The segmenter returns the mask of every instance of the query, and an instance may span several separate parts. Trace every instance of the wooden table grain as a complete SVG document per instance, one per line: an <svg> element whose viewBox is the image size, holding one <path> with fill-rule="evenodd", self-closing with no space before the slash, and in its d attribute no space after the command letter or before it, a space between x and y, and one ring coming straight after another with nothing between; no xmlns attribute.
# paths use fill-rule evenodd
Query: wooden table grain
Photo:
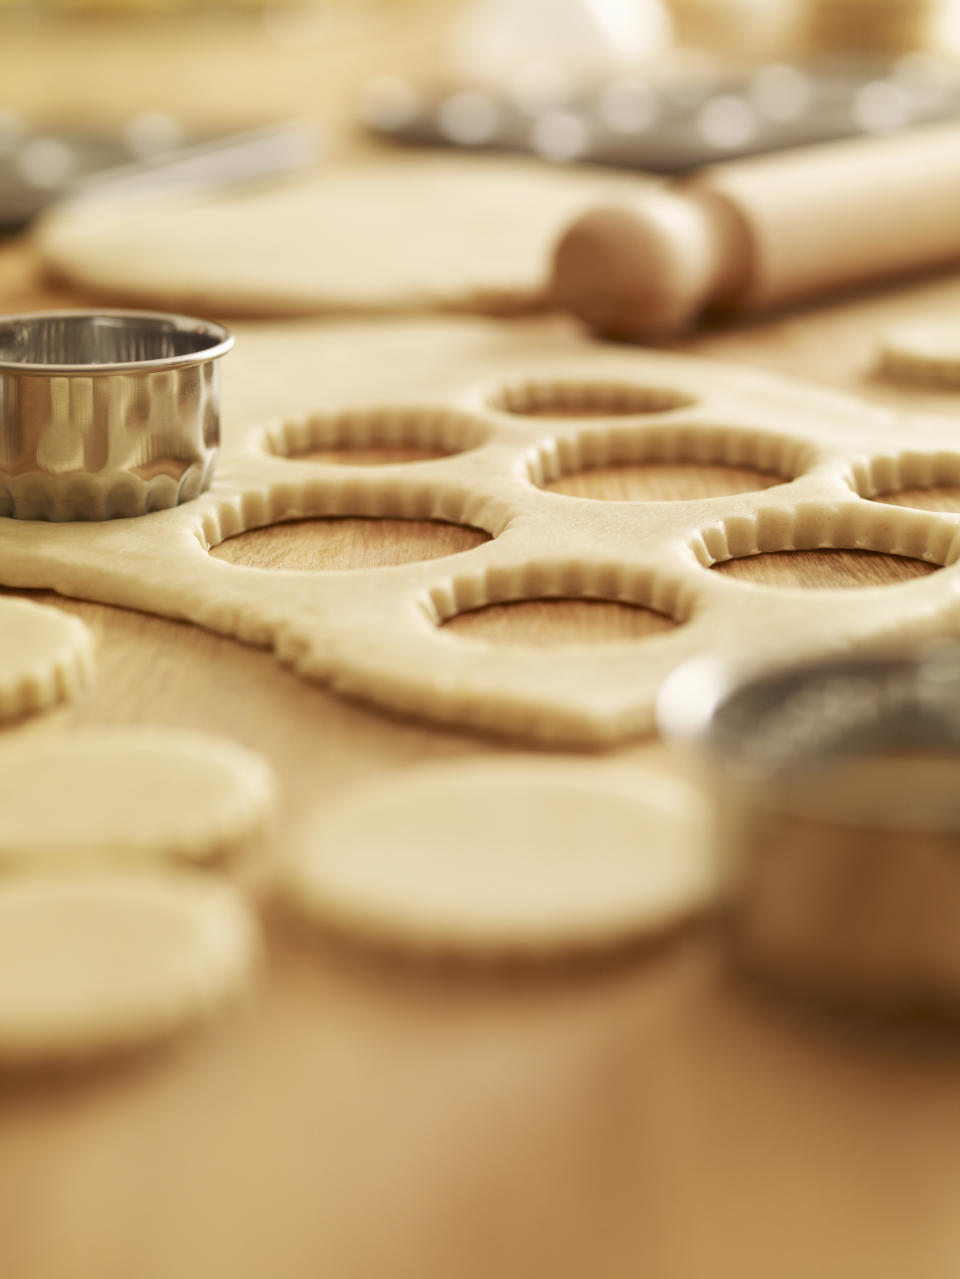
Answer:
<svg viewBox="0 0 960 1279"><path fill-rule="evenodd" d="M657 949L619 954L604 962L524 973L414 965L300 932L267 910L268 959L257 992L244 1008L168 1051L74 1076L0 1080L0 1274L15 1279L628 1279L954 1279L960 1271L960 1046L950 1035L865 1034L768 1001L727 973L719 937L704 929ZM225 734L266 754L282 782L282 812L270 846L277 851L309 806L356 782L426 759L484 757L515 745L383 714L303 682L262 652L183 624L38 593L35 597L84 618L97 635L100 676L77 702L12 731L52 735L75 723L177 724ZM695 335L671 347L777 370L895 402L960 414L960 398L887 388L870 367L875 337L891 319L960 302L960 276L945 276ZM419 522L329 519L280 526L225 542L215 553L249 564L355 567L446 553L480 534ZM592 643L646 635L662 621L622 604L553 601L496 606L457 618L460 632L507 644ZM719 569L754 581L851 589L931 571L915 562L857 552L807 552L745 559ZM599 471L557 482L580 495L636 498L695 496L766 483L763 478L718 468L645 467ZM0 310L85 302L41 278L28 240L0 247ZM620 753L658 768L677 766L652 738ZM960 492L936 491L940 509L960 510Z"/></svg>

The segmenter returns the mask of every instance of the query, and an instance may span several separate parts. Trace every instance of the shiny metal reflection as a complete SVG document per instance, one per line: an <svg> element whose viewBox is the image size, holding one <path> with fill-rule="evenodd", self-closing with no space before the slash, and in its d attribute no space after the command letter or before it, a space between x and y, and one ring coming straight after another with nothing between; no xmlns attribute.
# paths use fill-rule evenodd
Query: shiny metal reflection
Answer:
<svg viewBox="0 0 960 1279"><path fill-rule="evenodd" d="M219 441L219 359L233 346L233 337L220 325L188 317L149 312L112 310L42 312L0 317L0 515L22 519L97 520L142 514L193 499L211 483Z"/></svg>

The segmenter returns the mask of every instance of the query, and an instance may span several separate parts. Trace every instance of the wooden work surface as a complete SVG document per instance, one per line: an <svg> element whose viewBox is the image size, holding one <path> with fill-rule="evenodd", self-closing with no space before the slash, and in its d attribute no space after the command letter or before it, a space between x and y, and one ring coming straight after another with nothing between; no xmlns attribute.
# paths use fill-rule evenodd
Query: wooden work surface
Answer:
<svg viewBox="0 0 960 1279"><path fill-rule="evenodd" d="M636 1279L954 1279L960 1271L960 1048L955 1041L860 1035L765 1001L726 976L717 939L702 931L656 951L532 974L440 970L388 961L343 944L304 938L270 917L268 959L256 997L247 1007L171 1051L80 1076L0 1083L0 1274L8 1279ZM276 842L310 803L346 784L428 758L488 755L504 744L385 716L303 683L261 652L171 621L40 595L90 623L99 643L99 679L76 704L14 731L50 734L73 722L179 724L224 733L267 754L282 780L284 807ZM890 319L960 300L959 276L699 336L675 347L793 373L886 399L893 395L870 372L873 339ZM466 531L415 523L333 520L276 528L225 544L221 553L254 562L290 563L307 556L345 567L459 550ZM611 604L555 602L496 607L459 620L461 628L504 642L541 644L641 635L653 624L645 612ZM754 557L725 567L753 581L858 587L930 570L912 562L849 551ZM691 496L752 483L749 475L664 467L597 472L565 481L597 496ZM28 243L0 248L0 311L84 301L38 279ZM675 766L651 740L624 752L662 767ZM960 410L960 398L913 396L936 407ZM956 493L934 499L960 511Z"/></svg>

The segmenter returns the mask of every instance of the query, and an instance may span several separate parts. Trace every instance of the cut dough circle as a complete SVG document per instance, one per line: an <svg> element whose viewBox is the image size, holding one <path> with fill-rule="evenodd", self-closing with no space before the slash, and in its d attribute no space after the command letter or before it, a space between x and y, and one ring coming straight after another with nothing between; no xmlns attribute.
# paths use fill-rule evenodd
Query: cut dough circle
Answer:
<svg viewBox="0 0 960 1279"><path fill-rule="evenodd" d="M77 694L89 682L94 666L92 634L83 622L57 609L18 599L1 599L0 604L0 722L46 709Z"/></svg>
<svg viewBox="0 0 960 1279"><path fill-rule="evenodd" d="M526 309L542 301L551 246L569 220L592 205L637 192L637 178L586 169L564 170L523 159L419 155L332 166L309 177L230 197L193 196L140 202L104 198L79 200L46 217L38 237L44 260L66 278L119 299L233 315L265 316L446 308L495 313Z"/></svg>
<svg viewBox="0 0 960 1279"><path fill-rule="evenodd" d="M671 775L617 765L507 757L499 760L427 766L356 790L316 812L298 833L286 878L288 896L296 908L312 919L371 939L427 950L481 954L560 953L609 948L635 937L661 933L709 905L719 884L706 841L703 803L697 790Z"/></svg>
<svg viewBox="0 0 960 1279"><path fill-rule="evenodd" d="M81 729L53 740L0 747L0 868L23 869L175 860L199 862L242 851L262 831L273 803L274 785L271 769L262 758L228 740L191 731L155 727Z"/></svg>
<svg viewBox="0 0 960 1279"><path fill-rule="evenodd" d="M882 370L890 377L922 384L934 388L960 388L960 321L953 314L922 318L896 326L886 333L881 344L880 363Z"/></svg>
<svg viewBox="0 0 960 1279"><path fill-rule="evenodd" d="M81 875L75 876L38 876L6 880L0 888L0 1064L11 1066L75 1060L145 1045L168 1037L214 1011L244 987L252 971L257 945L256 925L238 893L228 885L185 874Z"/></svg>

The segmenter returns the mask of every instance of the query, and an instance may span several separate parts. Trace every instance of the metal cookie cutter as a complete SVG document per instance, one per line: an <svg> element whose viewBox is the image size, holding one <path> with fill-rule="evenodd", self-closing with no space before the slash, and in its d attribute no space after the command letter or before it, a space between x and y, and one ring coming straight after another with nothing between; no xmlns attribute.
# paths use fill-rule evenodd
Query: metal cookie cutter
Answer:
<svg viewBox="0 0 960 1279"><path fill-rule="evenodd" d="M835 1002L883 1012L960 1012L960 643L942 643L915 651L830 660L743 677L709 660L693 661L670 676L661 695L657 718L666 736L692 747L708 771L714 795L717 843L730 875L730 912L736 952L745 965L764 976Z"/></svg>
<svg viewBox="0 0 960 1279"><path fill-rule="evenodd" d="M42 312L0 317L0 515L43 520L98 520L142 514L194 498L211 483L219 440L219 380L217 360L231 349L234 338L220 325L187 317L148 312L115 310Z"/></svg>

